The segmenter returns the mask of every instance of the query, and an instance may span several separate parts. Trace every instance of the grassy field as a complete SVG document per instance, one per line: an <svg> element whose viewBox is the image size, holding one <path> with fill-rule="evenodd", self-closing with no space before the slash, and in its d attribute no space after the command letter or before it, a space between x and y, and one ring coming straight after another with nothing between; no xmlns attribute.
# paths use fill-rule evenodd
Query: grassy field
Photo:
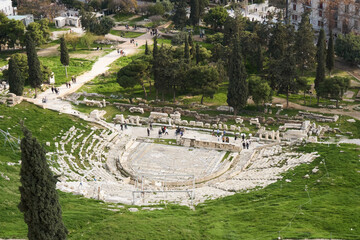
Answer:
<svg viewBox="0 0 360 240"><path fill-rule="evenodd" d="M115 30L111 30L110 32L111 34L125 38L136 38L145 34L146 33L137 32L127 31Z"/></svg>
<svg viewBox="0 0 360 240"><path fill-rule="evenodd" d="M317 151L321 156L309 165L302 165L284 174L283 179L265 188L247 192L238 193L232 196L215 200L210 200L197 206L195 212L185 207L170 204L160 205L164 210L151 212L141 211L134 213L127 211L128 206L118 209L115 204L108 204L60 192L60 202L62 206L64 223L69 230L69 239L231 239L274 239L280 236L284 238L320 238L359 239L360 233L360 180L359 176L360 166L358 155L359 147L352 145L342 145L338 147L334 145L308 145L298 150L308 152ZM73 124L78 128L84 128L85 123L77 119L51 111L42 109L27 103L23 103L13 108L7 108L0 104L0 113L6 117L0 121L0 129L8 129L13 136L21 136L18 120L26 118L25 124L41 142L50 141L62 131L68 130ZM19 200L19 166L7 165L8 161L17 163L20 158L19 151L14 152L7 146L0 143L0 171L9 177L10 181L0 178L0 238L22 238L26 237L27 228L23 221L23 217L17 208ZM311 171L316 165L320 169L318 173L312 175ZM302 178L307 174L311 175L309 179ZM287 183L286 178L292 181ZM117 208L117 212L111 211Z"/></svg>
<svg viewBox="0 0 360 240"><path fill-rule="evenodd" d="M85 72L91 70L91 68L94 63L94 61L83 59L72 58L71 57L69 66L67 67L68 77L69 78L66 78L65 69L63 65L62 65L60 61L60 57L56 56L54 57L39 57L39 58L45 66L48 66L55 74L55 81L57 86L65 83L66 82L71 80L71 76L75 75L76 76L80 75Z"/></svg>

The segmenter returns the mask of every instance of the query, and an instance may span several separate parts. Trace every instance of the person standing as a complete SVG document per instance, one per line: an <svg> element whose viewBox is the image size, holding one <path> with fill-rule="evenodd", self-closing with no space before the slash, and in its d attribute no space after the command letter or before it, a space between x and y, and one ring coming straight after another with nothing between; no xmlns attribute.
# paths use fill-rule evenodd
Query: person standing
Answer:
<svg viewBox="0 0 360 240"><path fill-rule="evenodd" d="M150 130L151 129L147 128L147 132L148 138L150 135Z"/></svg>

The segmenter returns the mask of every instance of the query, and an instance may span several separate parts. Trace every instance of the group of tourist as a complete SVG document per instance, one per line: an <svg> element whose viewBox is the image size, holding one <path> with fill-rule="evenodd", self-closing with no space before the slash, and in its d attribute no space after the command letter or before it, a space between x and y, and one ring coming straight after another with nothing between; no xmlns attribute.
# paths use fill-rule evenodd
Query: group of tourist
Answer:
<svg viewBox="0 0 360 240"><path fill-rule="evenodd" d="M229 143L230 140L228 136L226 136L226 132L227 131L223 130L222 134L218 128L215 135L215 132L213 128L212 135L217 137L219 142L221 138L222 140L222 142L225 143ZM246 136L245 134L241 134L242 142L243 149L249 149L249 147L251 143L250 139L246 139L245 140ZM238 138L238 133L235 133L234 138L235 142Z"/></svg>
<svg viewBox="0 0 360 240"><path fill-rule="evenodd" d="M126 52L122 49L117 49L117 53L121 55L122 56L126 56L125 53Z"/></svg>
<svg viewBox="0 0 360 240"><path fill-rule="evenodd" d="M130 39L130 43L135 44L133 45L137 47L138 46L138 42L133 39Z"/></svg>
<svg viewBox="0 0 360 240"><path fill-rule="evenodd" d="M120 123L120 127L121 131L124 131L122 130L127 129L127 123L126 122L124 123ZM116 128L116 124L117 124L115 121L114 125Z"/></svg>
<svg viewBox="0 0 360 240"><path fill-rule="evenodd" d="M185 129L184 128L180 128L179 125L175 132L176 137L177 136L180 135L180 137L182 137L184 133Z"/></svg>
<svg viewBox="0 0 360 240"><path fill-rule="evenodd" d="M158 36L158 30L156 28L152 28L151 30L149 27L147 31L149 31L151 36Z"/></svg>
<svg viewBox="0 0 360 240"><path fill-rule="evenodd" d="M53 86L51 88L53 94L54 92L57 96L60 92L59 88L57 88ZM46 99L45 100L46 102Z"/></svg>
<svg viewBox="0 0 360 240"><path fill-rule="evenodd" d="M168 135L168 133L169 135L168 130L166 126L164 126L160 128L158 132L159 136L160 139L162 135Z"/></svg>

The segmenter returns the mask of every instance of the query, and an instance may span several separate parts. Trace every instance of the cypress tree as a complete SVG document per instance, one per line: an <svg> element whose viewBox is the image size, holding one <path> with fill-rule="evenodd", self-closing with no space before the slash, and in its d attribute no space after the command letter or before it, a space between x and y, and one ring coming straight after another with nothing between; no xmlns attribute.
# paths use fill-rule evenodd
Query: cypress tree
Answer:
<svg viewBox="0 0 360 240"><path fill-rule="evenodd" d="M199 0L190 0L190 9L191 7L190 14L190 23L195 26L197 26L199 24L200 16L200 11Z"/></svg>
<svg viewBox="0 0 360 240"><path fill-rule="evenodd" d="M23 78L18 65L14 59L12 58L10 58L9 63L8 75L9 89L10 92L15 94L19 96L22 96L24 87L24 78Z"/></svg>
<svg viewBox="0 0 360 240"><path fill-rule="evenodd" d="M199 64L200 60L200 48L199 44L196 44L196 64Z"/></svg>
<svg viewBox="0 0 360 240"><path fill-rule="evenodd" d="M160 85L159 82L159 73L158 69L159 63L158 64L159 59L158 58L159 52L157 42L157 38L155 35L153 45L153 70L154 80L154 84L156 91L156 99L158 99L158 94Z"/></svg>
<svg viewBox="0 0 360 240"><path fill-rule="evenodd" d="M189 33L188 40L190 48L190 55L193 56L194 50L194 44L193 37L191 33Z"/></svg>
<svg viewBox="0 0 360 240"><path fill-rule="evenodd" d="M42 81L42 74L40 66L40 61L39 61L35 47L35 44L33 40L29 34L26 37L26 48L27 58L29 70L29 82L32 87L35 88L35 99L37 96L37 88L41 87Z"/></svg>
<svg viewBox="0 0 360 240"><path fill-rule="evenodd" d="M65 66L66 77L68 77L67 72L67 67L69 64L69 56L68 51L64 37L63 37L61 38L60 39L60 60L63 66Z"/></svg>
<svg viewBox="0 0 360 240"><path fill-rule="evenodd" d="M185 34L185 42L184 55L185 61L186 63L190 63L190 56L189 43L188 38Z"/></svg>
<svg viewBox="0 0 360 240"><path fill-rule="evenodd" d="M318 93L320 91L320 87L321 83L325 80L325 76L326 54L326 49L325 34L324 29L321 29L320 32L317 44L317 52L316 56L317 64L316 72L315 85L315 89L317 93L317 99L318 105L320 96Z"/></svg>
<svg viewBox="0 0 360 240"><path fill-rule="evenodd" d="M328 69L329 73L330 77L331 75L331 71L333 70L334 66L334 58L335 60L334 51L334 41L332 31L330 31L330 35L328 43L327 53L326 58L326 68Z"/></svg>
<svg viewBox="0 0 360 240"><path fill-rule="evenodd" d="M145 49L145 55L149 55L150 54L149 51L148 47L148 43L146 40Z"/></svg>
<svg viewBox="0 0 360 240"><path fill-rule="evenodd" d="M62 240L66 238L68 232L62 220L62 214L58 194L56 190L56 179L53 175L47 163L45 150L25 127L23 127L24 138L21 141L21 162L20 179L21 185L19 188L21 195L21 201L18 207L24 214L24 218L25 222L28 226L28 238L31 240L47 240L51 239Z"/></svg>
<svg viewBox="0 0 360 240"><path fill-rule="evenodd" d="M248 83L246 79L247 75L246 74L246 70L243 61L240 44L238 35L233 39L232 48L232 52L230 56L229 62L228 73L229 83L228 88L227 101L228 105L234 108L234 115L237 115L238 111L246 106L248 97Z"/></svg>
<svg viewBox="0 0 360 240"><path fill-rule="evenodd" d="M298 65L301 72L303 75L304 69L305 71L308 66L313 66L314 62L315 52L316 54L316 48L314 45L314 38L315 40L313 28L310 22L309 17L310 12L305 12L302 16L301 22L299 26L298 30L296 33L295 44L296 64Z"/></svg>
<svg viewBox="0 0 360 240"><path fill-rule="evenodd" d="M175 6L175 13L173 17L173 21L176 28L178 29L182 29L185 27L186 27L187 16L186 9L187 5L186 0L178 0Z"/></svg>

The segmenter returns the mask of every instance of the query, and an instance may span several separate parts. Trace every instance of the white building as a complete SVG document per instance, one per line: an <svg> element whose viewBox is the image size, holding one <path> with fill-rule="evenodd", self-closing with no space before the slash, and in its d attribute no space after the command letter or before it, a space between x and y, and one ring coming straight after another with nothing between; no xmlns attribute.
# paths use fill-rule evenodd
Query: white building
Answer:
<svg viewBox="0 0 360 240"><path fill-rule="evenodd" d="M14 15L14 10L12 6L12 1L10 0L0 0L0 12L4 13L7 17L8 16Z"/></svg>
<svg viewBox="0 0 360 240"><path fill-rule="evenodd" d="M61 13L61 16L54 18L55 26L58 28L64 27L66 25L71 26L80 27L81 25L79 14L79 12L74 10L68 10L65 12Z"/></svg>
<svg viewBox="0 0 360 240"><path fill-rule="evenodd" d="M27 26L31 23L34 22L34 18L32 14L27 14L29 15L20 15L8 16L8 19L13 20L22 21L25 26Z"/></svg>
<svg viewBox="0 0 360 240"><path fill-rule="evenodd" d="M360 0L349 0L345 1L337 0L289 0L289 16L291 21L294 25L298 25L301 20L301 15L304 13L305 9L311 11L310 16L310 22L313 26L315 30L319 30L322 28L328 32L330 28L335 33L346 33L353 32L360 33Z"/></svg>

